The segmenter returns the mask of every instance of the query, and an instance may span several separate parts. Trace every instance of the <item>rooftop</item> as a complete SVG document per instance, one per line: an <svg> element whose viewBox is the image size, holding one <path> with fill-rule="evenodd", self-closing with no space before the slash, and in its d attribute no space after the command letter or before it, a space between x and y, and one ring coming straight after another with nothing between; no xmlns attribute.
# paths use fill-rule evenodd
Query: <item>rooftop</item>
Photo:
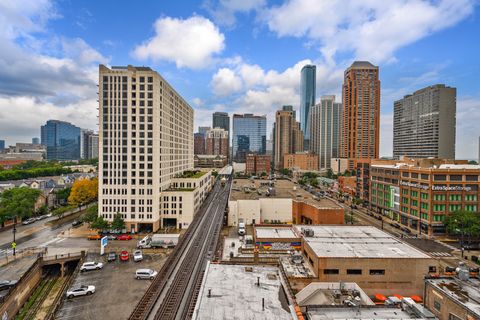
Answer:
<svg viewBox="0 0 480 320"><path fill-rule="evenodd" d="M278 268L274 267L211 264L207 267L205 280L200 291L193 319L225 320L242 319L292 319L289 310L285 294L280 279ZM262 298L264 302L265 309L262 311ZM209 290L211 290L211 295L209 298ZM256 284L259 280L259 286Z"/></svg>
<svg viewBox="0 0 480 320"><path fill-rule="evenodd" d="M300 238L300 236L295 233L291 227L257 227L253 228L255 229L256 238L285 239Z"/></svg>
<svg viewBox="0 0 480 320"><path fill-rule="evenodd" d="M207 173L208 172L201 171L195 170L197 171L185 171L181 174L179 174L177 178L191 178L196 179L201 177Z"/></svg>
<svg viewBox="0 0 480 320"><path fill-rule="evenodd" d="M351 306L370 305L374 305L373 301L368 296L356 283L334 282L312 282L296 294L296 299L299 306L316 305L326 305L330 306L334 305L347 306L349 302ZM350 301L347 303L344 301Z"/></svg>
<svg viewBox="0 0 480 320"><path fill-rule="evenodd" d="M313 195L301 188L302 187L288 180L279 179L275 181L273 186L274 194L270 195L269 198L287 198L305 202L319 208L341 208L337 203L327 198L321 198L318 200L313 199ZM233 184L232 191L230 195L230 200L234 201L239 200L257 200L261 198L267 198L266 193L269 187L270 180L257 179L253 180L247 179L234 179Z"/></svg>
<svg viewBox="0 0 480 320"><path fill-rule="evenodd" d="M369 306L357 308L345 307L326 307L309 308L307 315L307 319L312 320L381 320L401 320L428 319L424 317L418 317L411 313L395 307L373 306Z"/></svg>
<svg viewBox="0 0 480 320"><path fill-rule="evenodd" d="M437 278L427 280L427 282L434 286L437 290L442 291L447 295L458 302L463 305L480 318L480 281L477 279L471 278L468 280L461 280L458 278L451 277L453 278Z"/></svg>
<svg viewBox="0 0 480 320"><path fill-rule="evenodd" d="M308 228L314 231L313 237L304 237L305 242L311 247L318 257L343 258L415 258L430 259L431 257L385 232L372 226L343 226L311 225L295 225L297 232L301 232L302 228Z"/></svg>

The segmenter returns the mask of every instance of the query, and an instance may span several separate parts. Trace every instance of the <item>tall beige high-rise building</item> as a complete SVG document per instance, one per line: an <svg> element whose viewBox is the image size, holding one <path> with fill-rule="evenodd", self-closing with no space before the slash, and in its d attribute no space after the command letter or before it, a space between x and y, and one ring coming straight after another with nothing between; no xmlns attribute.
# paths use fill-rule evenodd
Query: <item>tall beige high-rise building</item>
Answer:
<svg viewBox="0 0 480 320"><path fill-rule="evenodd" d="M293 153L303 151L303 144L304 138L302 130L300 128L300 123L295 120L295 113L290 106L286 106L276 112L276 120L274 126L274 140L275 144L274 149L274 164L276 169L280 169L283 168L284 162L284 155Z"/></svg>
<svg viewBox="0 0 480 320"><path fill-rule="evenodd" d="M343 158L355 159L370 158L378 158L379 154L380 108L380 91L379 68L366 61L356 61L344 72L343 95L343 116L341 154Z"/></svg>
<svg viewBox="0 0 480 320"><path fill-rule="evenodd" d="M160 227L162 219L161 208L161 193L170 187L171 180L178 174L193 168L193 110L188 104L158 73L147 67L107 67L100 64L99 71L99 201L99 215L111 222L117 212L125 219L128 230L156 230Z"/></svg>
<svg viewBox="0 0 480 320"><path fill-rule="evenodd" d="M319 162L318 169L327 169L331 168L331 158L339 158L340 145L341 139L342 117L342 104L338 102L335 102L335 96L333 95L321 96L321 102L311 107L310 114L310 151L318 155Z"/></svg>

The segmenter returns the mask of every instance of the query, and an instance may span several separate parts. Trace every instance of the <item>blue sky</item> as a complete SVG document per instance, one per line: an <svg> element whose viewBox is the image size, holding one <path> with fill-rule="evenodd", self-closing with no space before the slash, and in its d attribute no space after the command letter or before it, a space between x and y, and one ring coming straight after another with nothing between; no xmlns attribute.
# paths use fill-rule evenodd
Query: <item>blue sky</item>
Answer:
<svg viewBox="0 0 480 320"><path fill-rule="evenodd" d="M457 87L457 158L477 158L480 115L480 65L477 58L480 48L480 27L478 2L474 0L370 0L366 1L318 0L291 0L283 1L249 0L159 1L1 0L0 5L0 120L0 138L11 144L39 136L39 127L48 119L54 118L69 121L82 127L96 129L96 86L99 62L109 65L149 65L159 72L195 107L196 125L211 125L211 113L215 111L267 114L270 129L275 111L284 104L291 104L297 109L300 101L298 91L301 66L314 62L317 66L317 100L321 95L335 94L340 101L343 72L355 59L368 60L379 66L382 87L380 155L392 155L392 101L425 86L440 83Z"/></svg>

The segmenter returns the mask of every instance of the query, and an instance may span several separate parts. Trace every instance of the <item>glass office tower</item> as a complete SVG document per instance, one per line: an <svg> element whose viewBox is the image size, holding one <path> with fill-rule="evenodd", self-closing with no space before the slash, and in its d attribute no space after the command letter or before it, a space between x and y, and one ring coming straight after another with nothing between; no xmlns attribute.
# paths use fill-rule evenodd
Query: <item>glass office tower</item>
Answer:
<svg viewBox="0 0 480 320"><path fill-rule="evenodd" d="M56 120L48 120L44 126L41 126L41 144L46 147L46 160L79 160L81 157L80 137L81 133L81 129L67 122Z"/></svg>
<svg viewBox="0 0 480 320"><path fill-rule="evenodd" d="M233 160L236 162L245 162L246 155L250 153L265 154L266 152L266 116L256 116L252 114L233 114Z"/></svg>
<svg viewBox="0 0 480 320"><path fill-rule="evenodd" d="M309 150L310 132L310 108L315 105L316 101L316 65L305 65L301 71L300 96L301 99L300 104L300 121L301 129L304 134L304 150Z"/></svg>

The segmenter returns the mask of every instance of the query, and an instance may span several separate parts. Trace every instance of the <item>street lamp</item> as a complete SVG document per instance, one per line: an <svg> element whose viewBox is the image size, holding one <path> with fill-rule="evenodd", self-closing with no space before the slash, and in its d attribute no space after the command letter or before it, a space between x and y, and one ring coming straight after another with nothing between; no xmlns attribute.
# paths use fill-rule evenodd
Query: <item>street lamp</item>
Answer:
<svg viewBox="0 0 480 320"><path fill-rule="evenodd" d="M16 226L17 216L14 216L14 220L13 233L13 243L12 241L13 254L15 257L16 253Z"/></svg>

